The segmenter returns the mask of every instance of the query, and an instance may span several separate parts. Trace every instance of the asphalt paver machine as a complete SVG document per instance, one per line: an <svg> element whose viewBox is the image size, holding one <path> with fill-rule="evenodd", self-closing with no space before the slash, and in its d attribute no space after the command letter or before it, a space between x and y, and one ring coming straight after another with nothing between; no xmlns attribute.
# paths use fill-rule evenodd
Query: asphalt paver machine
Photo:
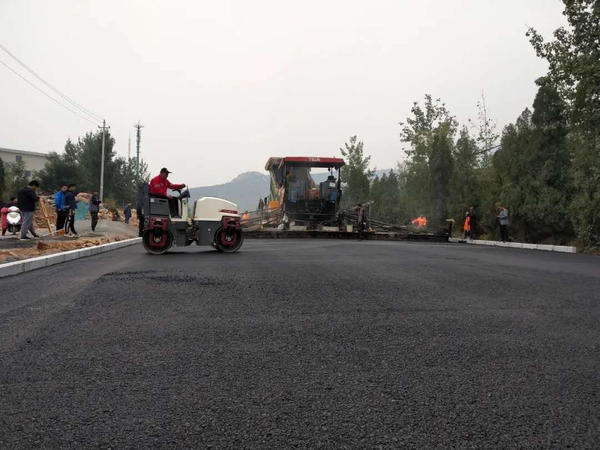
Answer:
<svg viewBox="0 0 600 450"><path fill-rule="evenodd" d="M188 189L173 191L174 195L172 199L149 195L147 185L141 188L142 208L144 224L142 237L144 247L148 253L155 255L165 254L172 246L188 246L194 243L201 246L211 246L221 252L235 252L242 246L243 236L238 212L236 204L223 199L211 197L204 197L195 201L191 212L189 206L190 194Z"/></svg>
<svg viewBox="0 0 600 450"><path fill-rule="evenodd" d="M336 225L338 221L338 215L342 192L341 185L341 169L345 164L344 159L329 157L271 157L267 162L265 168L271 174L271 198L278 201L281 212L281 220L286 228L289 224L304 225L313 228L319 225ZM311 170L313 169L327 169L326 178L321 181L316 181Z"/></svg>

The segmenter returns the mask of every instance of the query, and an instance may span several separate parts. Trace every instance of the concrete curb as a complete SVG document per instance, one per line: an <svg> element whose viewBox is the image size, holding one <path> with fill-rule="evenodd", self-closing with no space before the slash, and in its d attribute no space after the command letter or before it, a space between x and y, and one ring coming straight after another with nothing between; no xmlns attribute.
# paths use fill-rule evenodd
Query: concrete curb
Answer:
<svg viewBox="0 0 600 450"><path fill-rule="evenodd" d="M130 239L79 249L18 261L16 261L0 265L0 278L8 276L15 275L26 272L85 257L99 254L136 244L142 241L140 237Z"/></svg>
<svg viewBox="0 0 600 450"><path fill-rule="evenodd" d="M570 246L548 245L511 242L490 241L482 240L477 240L471 241L462 239L450 238L448 242L459 243L463 243L475 245L493 246L498 247L514 248L534 250L551 251L565 253L577 253L577 248Z"/></svg>

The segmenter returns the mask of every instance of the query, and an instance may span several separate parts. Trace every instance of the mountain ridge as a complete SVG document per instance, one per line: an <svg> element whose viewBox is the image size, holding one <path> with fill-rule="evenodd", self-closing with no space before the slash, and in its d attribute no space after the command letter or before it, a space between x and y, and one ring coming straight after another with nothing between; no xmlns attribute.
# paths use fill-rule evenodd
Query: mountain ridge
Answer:
<svg viewBox="0 0 600 450"><path fill-rule="evenodd" d="M220 184L208 186L202 186L190 188L190 194L193 200L203 197L213 197L224 198L237 204L240 211L249 210L257 210L259 199L269 195L270 183L269 175L255 171L251 171L241 173L234 177L231 181ZM314 173L313 177L317 183L324 181L327 177L327 172L321 173ZM375 175L379 176L390 171L390 169L375 170Z"/></svg>

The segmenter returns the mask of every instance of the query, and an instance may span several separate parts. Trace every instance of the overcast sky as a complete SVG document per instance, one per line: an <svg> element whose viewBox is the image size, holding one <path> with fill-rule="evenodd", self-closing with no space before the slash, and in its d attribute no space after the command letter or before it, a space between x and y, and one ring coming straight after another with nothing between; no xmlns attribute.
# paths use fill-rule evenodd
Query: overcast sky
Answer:
<svg viewBox="0 0 600 450"><path fill-rule="evenodd" d="M166 1L85 0L58 1L0 0L0 43L70 97L107 120L116 139L116 152L126 157L129 132L132 137L132 153L135 146L133 124L139 119L145 126L142 131L142 155L154 172L164 165L174 172L172 180L198 186L225 182L244 171L263 171L267 157L291 155L324 156L339 155L339 148L353 133L362 138L376 168L392 168L403 156L398 123L409 114L412 103L428 93L441 98L461 122L476 115L476 102L484 90L489 114L502 127L532 103L535 90L534 80L545 72L546 64L537 58L524 35L529 24L548 36L564 22L560 0L401 0L379 1L338 0ZM62 150L67 137L76 138L95 126L61 108L0 65L0 146L45 152ZM0 50L0 61L18 67Z"/></svg>

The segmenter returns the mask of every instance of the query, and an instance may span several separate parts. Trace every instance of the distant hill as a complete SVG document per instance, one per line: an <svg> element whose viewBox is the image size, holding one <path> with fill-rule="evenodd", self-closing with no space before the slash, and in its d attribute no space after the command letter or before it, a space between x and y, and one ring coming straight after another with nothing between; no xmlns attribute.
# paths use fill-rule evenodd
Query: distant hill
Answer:
<svg viewBox="0 0 600 450"><path fill-rule="evenodd" d="M222 198L233 202L237 204L239 210L255 210L258 206L259 199L268 196L269 192L269 177L265 174L257 172L247 172L239 175L229 182L217 185L200 187L190 188L190 193L193 200L206 196Z"/></svg>
<svg viewBox="0 0 600 450"><path fill-rule="evenodd" d="M239 210L255 210L258 206L259 199L269 195L269 176L259 172L246 172L239 175L229 182L217 185L200 187L190 188L190 192L192 199L196 199L209 196L223 198L231 201L237 204ZM325 172L313 174L313 177L317 183L324 181L328 174ZM389 168L385 170L376 170L375 175L380 176L384 173L389 172Z"/></svg>

